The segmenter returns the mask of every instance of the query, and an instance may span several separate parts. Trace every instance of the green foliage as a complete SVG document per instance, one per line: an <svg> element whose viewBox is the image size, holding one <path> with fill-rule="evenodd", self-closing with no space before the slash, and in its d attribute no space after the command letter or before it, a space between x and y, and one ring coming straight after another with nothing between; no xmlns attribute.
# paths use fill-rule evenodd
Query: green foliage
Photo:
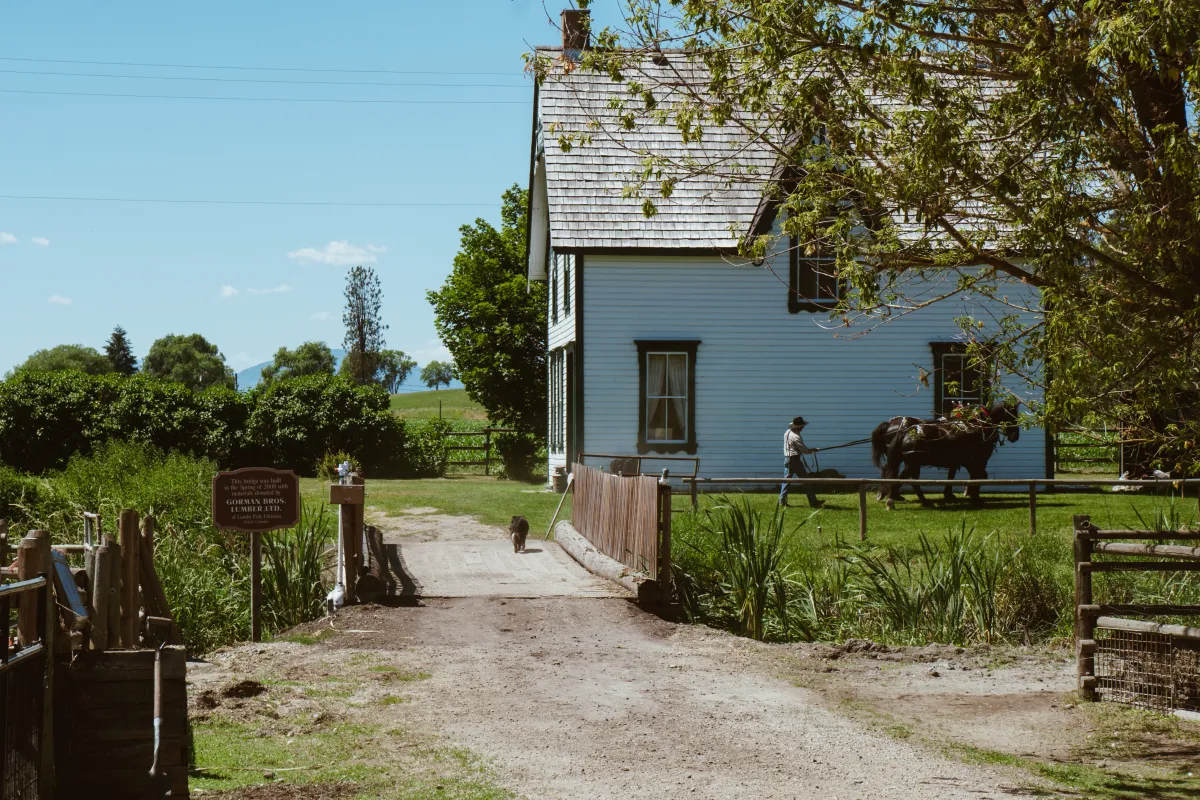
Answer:
<svg viewBox="0 0 1200 800"><path fill-rule="evenodd" d="M331 563L332 550L328 548L334 537L334 518L327 514L325 504L304 504L300 522L292 529L263 535L263 619L265 628L270 631L282 631L322 615L328 586L324 576Z"/></svg>
<svg viewBox="0 0 1200 800"><path fill-rule="evenodd" d="M416 361L400 350L383 349L379 355L379 369L377 374L379 382L384 389L391 393L397 392L408 376L417 365Z"/></svg>
<svg viewBox="0 0 1200 800"><path fill-rule="evenodd" d="M761 164L741 153L746 141L761 141L763 152L780 155L764 193L779 204L780 236L794 237L801 253L830 255L850 289L834 313L847 324L871 313L874 323L932 301L958 303L965 294L994 298L993 311L966 312L960 326L974 353L1006 375L1050 381L1043 403L1033 391L1034 410L1045 420L1066 426L1091 414L1122 424L1128 441L1146 440L1135 462L1194 474L1200 467L1200 350L1195 345L1200 303L1200 114L1200 5L1145 1L998 5L989 1L848 3L839 0L631 0L626 31L602 30L580 66L533 57L533 70L589 68L623 83L612 95L611 110L626 130L645 124L675 125L681 141L720 146L717 130L737 128L727 150L697 158L677 141L646 154L624 191L651 216L682 179L763 185ZM682 96L652 76L646 64L668 47L699 62L698 83ZM586 147L604 137L582 120L555 131L561 148ZM742 229L742 255L763 258L778 239ZM1023 285L1040 289L1040 301L1022 301ZM928 277L944 281L944 290L926 293Z"/></svg>
<svg viewBox="0 0 1200 800"><path fill-rule="evenodd" d="M407 447L406 451L409 474L413 477L436 477L444 475L449 457L446 434L452 427L449 421L438 419L410 423L408 430Z"/></svg>
<svg viewBox="0 0 1200 800"><path fill-rule="evenodd" d="M25 372L47 372L78 371L93 375L99 375L114 371L112 364L94 348L76 344L66 344L36 351L20 365L13 370L13 374Z"/></svg>
<svg viewBox="0 0 1200 800"><path fill-rule="evenodd" d="M471 397L486 408L491 422L543 437L547 426L546 391L546 287L542 282L529 283L526 278L527 193L515 185L503 194L501 213L502 226L499 231L482 218L460 228L461 244L450 275L440 289L427 294L434 309L439 336L454 357L459 376Z"/></svg>
<svg viewBox="0 0 1200 800"><path fill-rule="evenodd" d="M420 377L423 383L436 391L443 385L449 386L456 376L456 369L454 363L432 360L422 368Z"/></svg>
<svg viewBox="0 0 1200 800"><path fill-rule="evenodd" d="M326 453L320 460L316 469L316 477L325 482L336 482L339 478L339 467L342 463L349 462L352 471L361 473L363 469L361 462L354 456L344 451Z"/></svg>
<svg viewBox="0 0 1200 800"><path fill-rule="evenodd" d="M28 519L28 509L39 506L39 485L38 481L0 464L0 519L4 519L11 523L20 523Z"/></svg>
<svg viewBox="0 0 1200 800"><path fill-rule="evenodd" d="M320 458L330 452L348 452L360 460L367 475L371 477L395 476L404 472L405 422L389 412L389 395L377 384L357 385L341 377L309 376L277 383L259 394L247 423L246 440L265 464L313 475Z"/></svg>
<svg viewBox="0 0 1200 800"><path fill-rule="evenodd" d="M348 271L344 293L346 304L343 315L343 323L346 331L343 344L346 354L339 373L362 385L375 381L380 367L380 356L385 344L383 332L389 327L381 320L382 292L378 276L372 267L355 266Z"/></svg>
<svg viewBox="0 0 1200 800"><path fill-rule="evenodd" d="M378 385L360 386L327 374L281 381L266 390L242 394L221 386L194 393L180 384L159 380L144 373L128 377L61 373L21 373L0 383L0 462L35 475L64 466L76 454L86 455L106 442L116 440L144 443L164 451L184 453L209 458L226 467L267 464L313 474L319 459L330 451L349 452L372 477L430 473L439 459L426 448L419 468L409 467L405 454L405 421L389 412L389 396Z"/></svg>
<svg viewBox="0 0 1200 800"><path fill-rule="evenodd" d="M260 386L267 387L280 380L287 378L321 374L334 375L334 357L329 347L323 342L310 341L302 344L293 351L281 346L275 353L273 362L261 371Z"/></svg>
<svg viewBox="0 0 1200 800"><path fill-rule="evenodd" d="M235 389L236 379L216 345L209 343L201 334L179 335L171 334L154 341L143 363L143 370L147 375L182 384L190 389L197 390L217 385Z"/></svg>
<svg viewBox="0 0 1200 800"><path fill-rule="evenodd" d="M134 374L137 370L137 360L133 354L127 333L123 327L116 326L105 346L105 355L111 366L113 372L126 376Z"/></svg>
<svg viewBox="0 0 1200 800"><path fill-rule="evenodd" d="M529 433L499 433L493 435L493 447L501 462L501 469L497 471L497 476L522 481L530 481L534 479L535 473L541 464L541 451L539 437Z"/></svg>

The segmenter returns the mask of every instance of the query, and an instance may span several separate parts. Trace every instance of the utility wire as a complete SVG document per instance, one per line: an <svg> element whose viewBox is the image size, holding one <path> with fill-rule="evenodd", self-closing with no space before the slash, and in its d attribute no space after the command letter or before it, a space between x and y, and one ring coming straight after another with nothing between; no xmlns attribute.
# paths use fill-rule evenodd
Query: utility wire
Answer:
<svg viewBox="0 0 1200 800"><path fill-rule="evenodd" d="M356 74L438 75L463 75L514 76L520 73L508 71L504 72L488 72L429 70L345 69L252 66L236 65L211 65L121 62L9 57L0 57L0 61L12 61L30 63L41 63L162 68L264 71Z"/></svg>
<svg viewBox="0 0 1200 800"><path fill-rule="evenodd" d="M95 92L83 92L13 89L0 89L0 93L16 94L89 97L156 99L228 101L270 102L315 103L429 105L496 105L501 104L528 105L528 101L474 100L421 100L385 99L308 98L264 97L208 96L194 96L147 94Z"/></svg>
<svg viewBox="0 0 1200 800"><path fill-rule="evenodd" d="M0 73L22 75L55 76L171 81L306 85L351 86L403 87L480 88L507 88L528 89L531 84L477 84L455 83L403 83L380 81L335 81L242 78L225 77L140 75L78 72L65 72L7 69L0 68Z"/></svg>
<svg viewBox="0 0 1200 800"><path fill-rule="evenodd" d="M233 205L308 206L381 207L494 207L496 203L432 202L365 202L343 201L285 201L263 200L197 199L145 198L84 196L12 195L0 195L0 200L69 201L95 202L172 204Z"/></svg>

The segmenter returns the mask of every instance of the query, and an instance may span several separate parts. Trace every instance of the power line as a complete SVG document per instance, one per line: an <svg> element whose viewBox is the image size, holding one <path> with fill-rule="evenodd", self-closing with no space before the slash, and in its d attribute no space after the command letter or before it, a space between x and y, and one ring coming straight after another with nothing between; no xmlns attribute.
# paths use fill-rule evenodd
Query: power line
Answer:
<svg viewBox="0 0 1200 800"><path fill-rule="evenodd" d="M472 100L423 100L377 99L315 98L253 97L217 96L192 96L124 93L85 92L11 89L0 89L0 93L16 94L89 97L221 101L276 102L313 103L430 105L486 105L509 104L528 105L527 101Z"/></svg>
<svg viewBox="0 0 1200 800"><path fill-rule="evenodd" d="M174 76L71 72L40 71L34 70L0 69L0 73L22 75L57 76L148 80L269 84L347 86L408 87L475 88L507 88L528 89L530 84L477 84L455 83L403 83L380 81L338 81L267 79L197 76Z"/></svg>
<svg viewBox="0 0 1200 800"><path fill-rule="evenodd" d="M152 68L241 70L252 71L299 72L353 74L445 75L485 75L489 76L502 75L512 76L518 74L510 71L502 72L449 71L441 70L342 69L286 67L272 67L237 65L207 65L127 62L96 61L8 57L0 57L0 61L12 61L30 63L44 63L109 66L147 67Z"/></svg>
<svg viewBox="0 0 1200 800"><path fill-rule="evenodd" d="M130 203L229 205L311 206L376 207L494 207L497 203L425 202L366 202L344 201L285 201L263 200L196 199L147 198L81 196L14 195L0 195L0 200L68 201Z"/></svg>

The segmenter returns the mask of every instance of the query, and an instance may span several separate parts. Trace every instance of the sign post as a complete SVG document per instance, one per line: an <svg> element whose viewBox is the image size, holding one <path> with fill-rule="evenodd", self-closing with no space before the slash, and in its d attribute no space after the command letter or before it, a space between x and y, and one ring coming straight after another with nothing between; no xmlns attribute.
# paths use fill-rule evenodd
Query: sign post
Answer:
<svg viewBox="0 0 1200 800"><path fill-rule="evenodd" d="M252 641L261 642L261 533L295 526L299 521L301 507L299 477L294 471L265 468L244 468L239 470L218 473L213 479L212 510L214 524L218 529L248 532L251 536L251 609Z"/></svg>

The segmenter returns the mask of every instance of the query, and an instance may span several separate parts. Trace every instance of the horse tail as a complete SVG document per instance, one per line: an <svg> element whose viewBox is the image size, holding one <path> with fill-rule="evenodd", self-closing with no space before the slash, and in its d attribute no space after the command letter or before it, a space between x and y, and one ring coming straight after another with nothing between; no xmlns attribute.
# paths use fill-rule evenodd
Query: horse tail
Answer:
<svg viewBox="0 0 1200 800"><path fill-rule="evenodd" d="M889 448L888 431L891 423L886 421L879 424L873 431L871 435L872 454L871 456L873 465L882 473L885 469L887 452Z"/></svg>

